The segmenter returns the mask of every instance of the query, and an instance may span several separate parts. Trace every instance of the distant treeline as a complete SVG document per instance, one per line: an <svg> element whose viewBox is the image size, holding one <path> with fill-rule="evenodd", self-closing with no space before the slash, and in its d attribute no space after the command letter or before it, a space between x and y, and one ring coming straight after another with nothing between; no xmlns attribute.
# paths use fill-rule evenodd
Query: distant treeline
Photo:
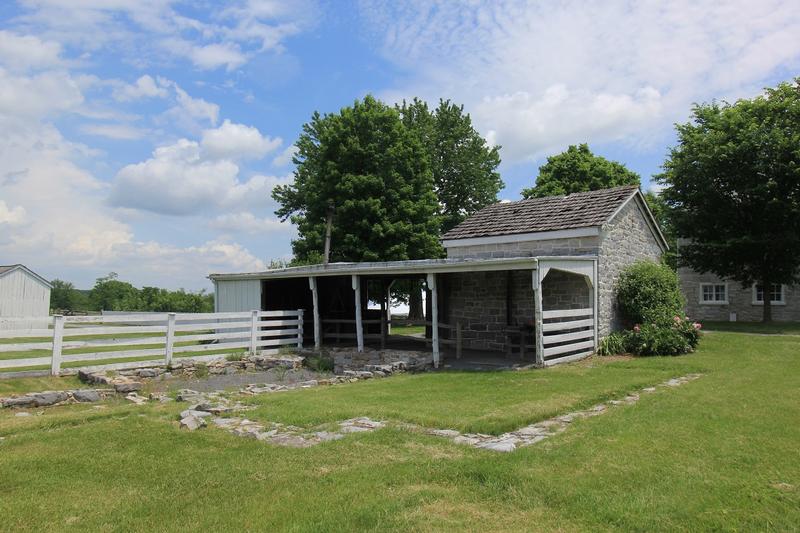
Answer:
<svg viewBox="0 0 800 533"><path fill-rule="evenodd" d="M213 312L214 306L213 294L209 294L202 290L198 292L190 292L180 289L173 291L155 287L144 287L140 289L127 282L119 280L117 274L113 272L107 276L98 279L91 290L77 290L72 283L57 279L52 281L51 301L50 306L53 310L72 312L87 311L145 311L168 312Z"/></svg>

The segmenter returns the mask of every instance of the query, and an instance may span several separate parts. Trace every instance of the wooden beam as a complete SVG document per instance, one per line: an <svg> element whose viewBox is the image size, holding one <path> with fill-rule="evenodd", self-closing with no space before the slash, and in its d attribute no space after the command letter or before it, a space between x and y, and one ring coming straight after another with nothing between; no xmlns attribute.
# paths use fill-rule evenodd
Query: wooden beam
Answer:
<svg viewBox="0 0 800 533"><path fill-rule="evenodd" d="M544 366L543 326L542 311L542 297L540 271L538 268L532 272L534 296L535 322L535 361L538 366Z"/></svg>
<svg viewBox="0 0 800 533"><path fill-rule="evenodd" d="M317 279L316 277L309 277L309 285L312 292L314 336L315 350L320 350L322 345L321 325L321 316L319 308L319 301Z"/></svg>
<svg viewBox="0 0 800 533"><path fill-rule="evenodd" d="M432 346L434 367L438 369L440 362L439 337L438 318L438 295L436 273L429 273L427 276L427 283L431 296L431 316L432 338Z"/></svg>
<svg viewBox="0 0 800 533"><path fill-rule="evenodd" d="M364 352L364 339L362 319L361 285L360 276L354 274L351 279L352 281L352 285L355 295L355 317L356 327L357 349L358 352Z"/></svg>

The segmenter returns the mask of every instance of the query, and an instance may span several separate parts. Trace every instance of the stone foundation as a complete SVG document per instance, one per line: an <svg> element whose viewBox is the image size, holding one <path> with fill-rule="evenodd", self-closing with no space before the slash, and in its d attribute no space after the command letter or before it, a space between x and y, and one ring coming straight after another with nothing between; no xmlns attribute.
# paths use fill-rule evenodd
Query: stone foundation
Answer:
<svg viewBox="0 0 800 533"><path fill-rule="evenodd" d="M370 371L379 370L383 371L383 367L390 366L399 366L403 370L416 371L425 370L433 366L433 357L431 353L408 350L394 350L390 349L380 350L365 348L364 352L358 352L354 347L341 348L336 347L332 348L324 348L322 354L333 359L334 365L334 373L338 375L344 374L348 371ZM300 354L307 357L316 354L312 351L304 351Z"/></svg>

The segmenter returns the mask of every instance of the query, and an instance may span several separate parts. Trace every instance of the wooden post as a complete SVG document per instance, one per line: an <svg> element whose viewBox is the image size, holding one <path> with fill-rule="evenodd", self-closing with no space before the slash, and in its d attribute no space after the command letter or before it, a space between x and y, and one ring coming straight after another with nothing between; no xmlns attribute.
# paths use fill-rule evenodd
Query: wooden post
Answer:
<svg viewBox="0 0 800 533"><path fill-rule="evenodd" d="M598 259L593 259L593 272L592 287L593 293L592 304L594 323L594 334L593 338L594 344L593 348L596 352L598 347L599 323L599 292L598 288L599 284L598 277Z"/></svg>
<svg viewBox="0 0 800 533"><path fill-rule="evenodd" d="M357 352L364 352L364 343L361 306L361 289L360 276L353 274L352 277L352 286L355 293L355 322L357 342Z"/></svg>
<svg viewBox="0 0 800 533"><path fill-rule="evenodd" d="M167 326L165 338L165 366L169 367L172 361L174 349L174 339L175 333L176 313L167 313Z"/></svg>
<svg viewBox="0 0 800 533"><path fill-rule="evenodd" d="M434 367L438 369L440 362L439 337L438 318L438 294L436 280L436 274L432 273L427 275L427 282L431 297L431 314L432 336L432 346Z"/></svg>
<svg viewBox="0 0 800 533"><path fill-rule="evenodd" d="M298 317L298 322L297 345L297 349L300 350L303 348L304 322L304 309L297 309Z"/></svg>
<svg viewBox="0 0 800 533"><path fill-rule="evenodd" d="M463 340L462 329L460 321L456 321L456 358L461 360L462 352L462 348L463 350L462 344Z"/></svg>
<svg viewBox="0 0 800 533"><path fill-rule="evenodd" d="M259 339L258 334L259 310L251 310L251 316L250 339L249 351L251 355L256 355L258 346L257 345Z"/></svg>
<svg viewBox="0 0 800 533"><path fill-rule="evenodd" d="M542 303L541 284L540 271L537 264L537 268L533 272L533 286L535 302L534 301L535 315L535 362L537 366L544 366L544 358L543 333L542 328L543 324L542 313Z"/></svg>
<svg viewBox="0 0 800 533"><path fill-rule="evenodd" d="M386 292L386 297L387 305L386 309L387 329L387 334L391 336L391 289L394 284L396 280L392 280L388 285Z"/></svg>
<svg viewBox="0 0 800 533"><path fill-rule="evenodd" d="M60 372L62 351L64 323L65 319L63 315L54 315L53 320L53 336L52 347L51 374L54 376L59 376Z"/></svg>
<svg viewBox="0 0 800 533"><path fill-rule="evenodd" d="M315 350L321 350L322 341L321 328L321 320L319 306L319 299L317 281L316 277L309 277L309 284L312 292L313 310L314 336Z"/></svg>
<svg viewBox="0 0 800 533"><path fill-rule="evenodd" d="M383 300L381 303L381 316L380 325L381 345L381 349L385 349L387 342L387 321L384 307L385 307Z"/></svg>

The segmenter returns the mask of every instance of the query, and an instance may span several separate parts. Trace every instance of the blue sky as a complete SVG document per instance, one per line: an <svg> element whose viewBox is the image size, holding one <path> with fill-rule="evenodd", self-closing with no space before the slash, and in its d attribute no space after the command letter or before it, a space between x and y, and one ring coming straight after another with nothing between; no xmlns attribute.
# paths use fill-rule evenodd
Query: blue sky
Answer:
<svg viewBox="0 0 800 533"><path fill-rule="evenodd" d="M370 92L390 103L417 96L433 102L446 97L464 106L488 141L502 145L503 198L516 199L546 157L579 142L641 174L646 188L674 141L673 123L687 120L692 102L747 97L800 73L800 5L792 1L628 3L624 2L419 1L395 2L241 0L233 2L158 0L24 0L0 5L0 264L22 262L49 278L60 277L85 288L111 270L133 283L193 289L208 288L207 273L262 269L272 258L289 258L293 227L275 220L270 188L292 180L291 147L313 111L333 112Z"/></svg>

